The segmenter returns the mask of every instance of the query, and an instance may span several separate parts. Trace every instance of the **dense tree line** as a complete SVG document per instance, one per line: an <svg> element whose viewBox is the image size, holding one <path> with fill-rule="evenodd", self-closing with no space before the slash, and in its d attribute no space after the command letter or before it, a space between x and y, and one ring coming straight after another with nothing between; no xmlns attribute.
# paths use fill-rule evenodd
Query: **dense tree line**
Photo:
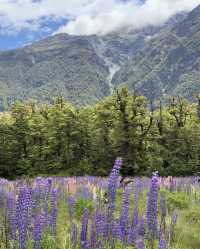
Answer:
<svg viewBox="0 0 200 249"><path fill-rule="evenodd" d="M62 97L57 98L53 105L37 105L33 103L24 104L19 102L14 105L10 111L0 114L0 176L11 178L27 175L31 176L40 174L89 175L107 175L110 171L113 161L117 156L121 156L124 161L122 173L126 175L149 175L153 171L157 170L163 175L188 175L199 174L200 170L200 97L196 104L188 103L184 98L171 98L164 107L160 101L154 110L148 102L145 97L129 93L126 88L121 88L112 95L93 106L78 108L66 103Z"/></svg>

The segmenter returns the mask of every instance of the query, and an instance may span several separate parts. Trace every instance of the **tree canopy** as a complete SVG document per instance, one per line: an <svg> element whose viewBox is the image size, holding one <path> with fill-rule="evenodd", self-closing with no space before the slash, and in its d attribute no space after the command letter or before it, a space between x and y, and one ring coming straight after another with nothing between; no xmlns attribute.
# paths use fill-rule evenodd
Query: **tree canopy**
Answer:
<svg viewBox="0 0 200 249"><path fill-rule="evenodd" d="M110 172L114 159L119 156L124 159L123 175L150 175L152 171L158 170L161 175L174 175L181 176L200 174L200 100L195 104L190 103L181 97L171 98L167 104L163 106L161 100L158 104L156 109L152 107L145 97L130 93L124 86L111 96L106 98L95 105L79 108L65 102L62 97L58 97L52 105L38 105L34 103L15 103L11 110L0 114L0 176L10 178L20 177L26 175L30 176L54 174L67 175L106 175Z"/></svg>

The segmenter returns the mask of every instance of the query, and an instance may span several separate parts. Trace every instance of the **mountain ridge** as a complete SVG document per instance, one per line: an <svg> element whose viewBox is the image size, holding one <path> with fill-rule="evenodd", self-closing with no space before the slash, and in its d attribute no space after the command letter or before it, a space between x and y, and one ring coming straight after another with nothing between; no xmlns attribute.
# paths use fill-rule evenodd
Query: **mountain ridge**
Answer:
<svg viewBox="0 0 200 249"><path fill-rule="evenodd" d="M127 84L131 89L135 89L140 93L144 95L153 101L161 97L167 97L173 95L181 95L192 100L194 99L197 91L200 91L200 81L196 79L200 76L200 20L200 5L191 12L180 22L174 25L168 32L162 33L150 40L144 49L131 61L124 65L121 69L115 76L112 83L117 86L122 83Z"/></svg>
<svg viewBox="0 0 200 249"><path fill-rule="evenodd" d="M130 27L119 30L103 36L92 35L90 36L74 36L66 34L58 34L18 49L0 52L0 110L3 110L17 99L25 101L31 99L41 102L51 102L54 97L61 95L69 101L76 105L82 105L93 104L102 98L111 94L115 88L122 84L128 85L131 89L135 89L153 101L161 96L166 95L175 85L170 86L169 81L179 80L179 75L169 73L167 69L171 70L172 66L176 60L183 53L187 59L193 60L200 57L200 53L195 56L194 45L198 48L198 34L194 41L193 38L184 36L179 39L177 33L184 29L184 25L194 26L195 20L200 27L200 21L198 15L200 7L189 13L183 12L174 16L162 25L158 26L150 26L140 29L134 29ZM188 83L185 81L177 85L177 90L181 95L183 85ZM197 75L188 74L186 77L195 78L197 89L199 83ZM195 30L191 28L192 37L197 34ZM183 43L188 45L187 49L184 49ZM189 46L192 47L192 52L188 52ZM182 69L182 75L185 70L184 65ZM175 53L170 53L170 51L175 49ZM169 76L171 77L167 82L166 78ZM190 25L188 23L188 17L190 21Z"/></svg>

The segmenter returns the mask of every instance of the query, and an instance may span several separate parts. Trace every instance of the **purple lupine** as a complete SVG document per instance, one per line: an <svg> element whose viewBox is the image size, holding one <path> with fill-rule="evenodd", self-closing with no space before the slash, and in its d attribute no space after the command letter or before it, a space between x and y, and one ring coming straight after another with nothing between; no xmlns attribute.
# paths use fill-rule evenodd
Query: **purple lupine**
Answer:
<svg viewBox="0 0 200 249"><path fill-rule="evenodd" d="M112 228L112 222L110 223L109 224L107 215L103 215L102 218L103 218L102 225L102 233L103 237L107 239L109 235L110 231Z"/></svg>
<svg viewBox="0 0 200 249"><path fill-rule="evenodd" d="M28 187L24 186L22 187L21 187L18 198L16 207L17 223L18 230L19 236L19 248L22 249L26 249L27 237L29 222L30 215L30 211L32 207L31 197L30 190Z"/></svg>
<svg viewBox="0 0 200 249"><path fill-rule="evenodd" d="M138 234L138 232L137 227L130 226L129 228L128 235L128 241L127 239L128 245L132 246L135 242L137 238Z"/></svg>
<svg viewBox="0 0 200 249"><path fill-rule="evenodd" d="M84 209L84 211L82 221L81 236L80 235L81 245L81 249L88 249L87 231L88 229L89 213L88 209Z"/></svg>
<svg viewBox="0 0 200 249"><path fill-rule="evenodd" d="M145 246L144 239L142 236L140 239L136 241L136 248L139 249L145 249Z"/></svg>
<svg viewBox="0 0 200 249"><path fill-rule="evenodd" d="M94 220L96 235L97 237L101 237L101 236L107 239L108 235L109 228L107 220L107 213L105 213L99 210L97 210L94 216Z"/></svg>
<svg viewBox="0 0 200 249"><path fill-rule="evenodd" d="M49 213L48 215L49 203L49 199L51 191L52 183L52 178L47 178L47 179L45 187L46 192L45 190L44 208L44 216L45 226L48 226L48 221Z"/></svg>
<svg viewBox="0 0 200 249"><path fill-rule="evenodd" d="M135 182L134 200L134 201L133 218L131 226L129 229L128 236L128 244L131 245L136 241L138 233L138 226L137 228L139 221L139 196L140 188L139 181L137 178Z"/></svg>
<svg viewBox="0 0 200 249"><path fill-rule="evenodd" d="M120 172L120 171L122 164L122 160L121 158L117 158L108 180L108 192L109 210L109 214L112 216L115 209L116 192L118 183L118 179Z"/></svg>
<svg viewBox="0 0 200 249"><path fill-rule="evenodd" d="M4 207L5 198L4 197L5 193L4 192L3 186L0 185L0 206L3 207Z"/></svg>
<svg viewBox="0 0 200 249"><path fill-rule="evenodd" d="M102 218L103 214L97 209L95 213L94 219L95 221L95 229L98 236L101 235L102 235L103 231L103 227L102 223L103 219Z"/></svg>
<svg viewBox="0 0 200 249"><path fill-rule="evenodd" d="M57 189L52 189L51 194L51 210L50 221L50 225L52 232L53 235L56 236L57 220L58 209L57 204L58 206L57 201Z"/></svg>
<svg viewBox="0 0 200 249"><path fill-rule="evenodd" d="M139 204L139 190L140 192L139 188L139 186L140 188L139 183L137 178L135 184L134 200L134 205L133 218L132 225L133 227L137 226L139 219L139 206L138 208Z"/></svg>
<svg viewBox="0 0 200 249"><path fill-rule="evenodd" d="M93 195L92 197L92 194L88 188L89 187L83 187L82 191L82 195L83 199L90 200L88 199L92 199Z"/></svg>
<svg viewBox="0 0 200 249"><path fill-rule="evenodd" d="M113 220L112 225L112 235L114 238L121 239L122 235L121 237L121 230L120 221L118 219L114 219L116 220Z"/></svg>
<svg viewBox="0 0 200 249"><path fill-rule="evenodd" d="M41 246L42 234L45 222L45 218L44 216L40 214L35 217L34 225L33 236L34 245L34 249L41 249Z"/></svg>
<svg viewBox="0 0 200 249"><path fill-rule="evenodd" d="M17 223L16 216L16 209L15 194L12 192L11 191L8 195L7 200L7 213L9 225L9 235L10 239L15 240L16 238Z"/></svg>
<svg viewBox="0 0 200 249"><path fill-rule="evenodd" d="M170 181L170 192L172 192L176 190L176 183L174 178L173 177Z"/></svg>
<svg viewBox="0 0 200 249"><path fill-rule="evenodd" d="M69 196L67 200L68 204L68 209L70 220L71 220L74 214L75 210L75 208L76 200L74 196Z"/></svg>
<svg viewBox="0 0 200 249"><path fill-rule="evenodd" d="M127 186L123 194L123 201L121 213L120 220L120 233L121 239L122 241L126 241L129 227L130 225L129 213L130 199L130 187Z"/></svg>
<svg viewBox="0 0 200 249"><path fill-rule="evenodd" d="M143 216L142 216L140 220L139 219L138 230L138 235L144 237L145 235L145 220Z"/></svg>
<svg viewBox="0 0 200 249"><path fill-rule="evenodd" d="M161 234L159 242L159 245L158 249L167 249L167 243L165 239L163 234Z"/></svg>
<svg viewBox="0 0 200 249"><path fill-rule="evenodd" d="M41 205L43 201L45 198L46 188L47 188L46 184L46 180L40 177L37 177L35 180L34 184L35 186L33 190L33 194L35 202L35 207L38 206L36 207L41 207Z"/></svg>
<svg viewBox="0 0 200 249"><path fill-rule="evenodd" d="M150 190L148 194L147 207L147 227L148 229L149 237L152 241L157 237L158 233L158 195L159 187L158 182L158 178L157 174L154 174L151 181Z"/></svg>
<svg viewBox="0 0 200 249"><path fill-rule="evenodd" d="M96 234L99 238L99 236L107 237L108 235L108 228L107 215L99 210L97 210L95 214L95 226Z"/></svg>
<svg viewBox="0 0 200 249"><path fill-rule="evenodd" d="M118 179L120 172L120 171L122 164L122 160L121 158L117 158L108 180L108 207L107 218L107 222L106 226L108 231L107 234L110 239L110 240L113 245L112 232L112 226L113 216L115 209L116 194L118 183Z"/></svg>
<svg viewBox="0 0 200 249"><path fill-rule="evenodd" d="M96 249L96 247L98 240L95 228L95 220L93 219L91 224L90 235L90 249Z"/></svg>

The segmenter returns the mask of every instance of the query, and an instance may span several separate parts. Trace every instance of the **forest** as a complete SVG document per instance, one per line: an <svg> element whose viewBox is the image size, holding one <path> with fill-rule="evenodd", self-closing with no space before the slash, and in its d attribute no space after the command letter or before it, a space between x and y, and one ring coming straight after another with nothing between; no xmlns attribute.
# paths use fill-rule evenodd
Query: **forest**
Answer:
<svg viewBox="0 0 200 249"><path fill-rule="evenodd" d="M26 177L56 175L65 176L80 175L107 176L111 170L113 161L118 157L123 157L124 165L121 174L132 176L151 176L152 172L158 171L161 176L188 176L200 174L200 97L197 97L197 103L191 103L181 97L173 97L166 101L159 100L155 106L144 97L128 91L127 87L122 87L114 92L112 96L107 97L93 106L76 107L67 102L61 97L57 97L52 105L44 104L16 102L9 111L0 113L0 177L11 179Z"/></svg>

